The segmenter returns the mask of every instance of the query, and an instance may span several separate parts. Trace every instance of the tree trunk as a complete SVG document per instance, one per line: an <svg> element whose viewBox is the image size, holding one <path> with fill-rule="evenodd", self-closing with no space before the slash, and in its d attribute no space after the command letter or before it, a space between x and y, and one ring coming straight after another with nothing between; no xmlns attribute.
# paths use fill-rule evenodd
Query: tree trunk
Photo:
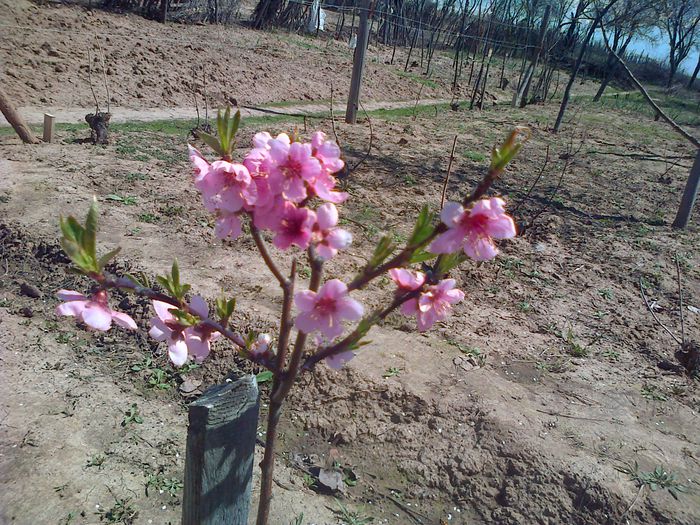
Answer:
<svg viewBox="0 0 700 525"><path fill-rule="evenodd" d="M35 144L41 142L34 135L14 108L9 99L0 86L0 110L10 124L24 143Z"/></svg>
<svg viewBox="0 0 700 525"><path fill-rule="evenodd" d="M572 88L579 71L586 51L589 43L598 25L603 17L618 0L611 0L603 10L598 13L594 21L591 25L584 39L581 44L581 49L569 80L566 86L560 108L553 130L556 134L559 131L568 105Z"/></svg>

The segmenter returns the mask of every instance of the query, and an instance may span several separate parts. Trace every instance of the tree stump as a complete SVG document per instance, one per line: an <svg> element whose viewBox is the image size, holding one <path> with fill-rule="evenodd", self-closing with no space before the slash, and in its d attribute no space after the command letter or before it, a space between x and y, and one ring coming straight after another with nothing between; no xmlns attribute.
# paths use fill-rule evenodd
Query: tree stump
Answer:
<svg viewBox="0 0 700 525"><path fill-rule="evenodd" d="M93 144L109 144L108 129L111 114L107 112L97 112L93 114L88 114L84 117L91 129L91 140Z"/></svg>

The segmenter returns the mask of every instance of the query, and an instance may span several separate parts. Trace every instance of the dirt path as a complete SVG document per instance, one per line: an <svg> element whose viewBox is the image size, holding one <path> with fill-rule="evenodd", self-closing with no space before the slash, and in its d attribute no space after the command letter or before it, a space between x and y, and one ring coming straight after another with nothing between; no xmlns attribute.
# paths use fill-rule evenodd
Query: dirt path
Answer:
<svg viewBox="0 0 700 525"><path fill-rule="evenodd" d="M118 123L137 121L151 121L181 119L196 119L196 110L192 107L146 108L110 107L112 115L111 122ZM44 107L28 106L17 109L28 124L42 124L45 112L54 115L57 123L84 123L84 118L86 114L94 112L94 107ZM435 105L449 103L449 99L421 99L417 100L372 101L363 103L364 109L368 111L383 109L411 108L415 106ZM259 107L287 114L291 113L307 115L329 114L329 104L311 103L305 104L301 103L297 105L274 106L276 104L267 104ZM271 113L254 109L242 108L241 113L243 117L258 116L269 116ZM338 117L343 117L345 113L345 101L339 101L334 104L334 114ZM10 125L0 113L0 127ZM216 110L212 109L210 113L210 118L215 118ZM204 116L203 110L200 110L200 117Z"/></svg>

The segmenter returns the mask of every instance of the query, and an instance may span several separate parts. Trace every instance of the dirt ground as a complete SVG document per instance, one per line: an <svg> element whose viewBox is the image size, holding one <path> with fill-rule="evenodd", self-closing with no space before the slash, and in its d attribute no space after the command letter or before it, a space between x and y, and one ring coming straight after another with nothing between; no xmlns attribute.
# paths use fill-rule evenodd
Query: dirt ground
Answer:
<svg viewBox="0 0 700 525"><path fill-rule="evenodd" d="M454 198L470 189L485 171L489 150L515 125L529 125L533 136L495 191L505 196L523 234L502 246L501 258L482 265L467 264L454 274L467 297L449 320L420 335L413 322L396 314L370 333L372 342L340 373L321 367L303 380L285 413L272 523L286 525L303 513L303 524L352 523L339 506L377 523L612 524L700 523L699 386L678 370L674 342L654 321L640 294L640 279L662 323L681 336L675 258L680 262L685 337L700 340L700 275L698 271L698 216L684 232L669 228L694 152L661 124L632 113L573 109L561 135L548 132L559 106L551 104L516 110L498 105L482 112L452 111L443 105L419 108L415 118L402 112L372 113L372 150L343 183L352 196L341 212L356 241L346 255L328 266L328 277L348 278L360 267L383 231L405 240L410 223L425 202L437 210L453 137L459 140L448 196ZM0 524L175 523L179 521L188 393L181 391L185 381L209 385L222 380L234 365L233 352L221 344L204 366L179 372L169 367L162 348L142 334L91 334L54 315L57 288L83 288L89 283L71 273L57 242L57 216L85 213L91 196L96 194L102 211L101 247L123 246L115 270L161 274L177 256L185 278L205 297L215 298L223 287L238 297L238 329L272 329L279 307L277 286L259 263L251 240L219 243L190 183L185 146L189 122L167 126L114 126L112 144L100 148L81 143L85 128L59 129L57 143L25 147L9 134L0 134L0 512ZM27 24L26 16L55 25L101 20L113 31L151 29L157 24L129 17L65 8L37 8L11 3L17 25ZM249 96L254 103L327 97L322 83L289 68L284 73L303 82L264 86ZM305 471L335 461L359 478L345 495L320 495ZM357 126L335 125L351 167L365 157L371 134L367 120ZM285 53L268 42L298 37L241 31L239 45L268 41L254 56L275 70ZM184 91L167 100L149 87L138 101L130 79L122 88L120 103L147 106L188 104ZM90 107L89 88L56 80L51 104ZM657 468L675 477L679 492L634 481L628 472L637 463L639 480ZM278 118L243 127L240 154L260 127L276 133L301 124ZM145 301L120 296L113 299L146 326L151 314ZM386 279L356 296L369 308L392 294ZM386 101L391 68L377 66L375 98ZM36 93L11 80L6 87L26 105L38 105ZM53 76L48 62L36 57L33 71L22 70L21 80ZM298 94L285 97L284 85L294 85ZM113 43L105 52L129 52ZM61 32L48 42L59 50ZM299 279L308 278L308 268L301 265ZM170 28L185 35L195 28ZM78 80L78 57L71 78ZM330 133L328 120L318 125Z"/></svg>

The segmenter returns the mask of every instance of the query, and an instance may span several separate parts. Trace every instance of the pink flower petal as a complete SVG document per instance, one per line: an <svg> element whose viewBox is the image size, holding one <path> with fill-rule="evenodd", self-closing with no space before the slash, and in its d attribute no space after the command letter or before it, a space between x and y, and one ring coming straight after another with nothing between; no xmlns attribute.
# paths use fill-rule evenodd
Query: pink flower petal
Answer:
<svg viewBox="0 0 700 525"><path fill-rule="evenodd" d="M320 328L318 320L309 312L303 312L298 314L295 320L295 327L299 330L304 333L312 333Z"/></svg>
<svg viewBox="0 0 700 525"><path fill-rule="evenodd" d="M208 306L206 302L202 297L197 295L192 298L189 304L190 309L196 313L199 317L207 319L209 310Z"/></svg>
<svg viewBox="0 0 700 525"><path fill-rule="evenodd" d="M176 309L176 307L167 303L161 301L153 300L153 307L157 315L161 320L166 321L174 319L174 317L169 310Z"/></svg>
<svg viewBox="0 0 700 525"><path fill-rule="evenodd" d="M325 203L316 210L317 218L317 223L319 227L323 230L327 230L337 225L338 221L338 211L333 203Z"/></svg>
<svg viewBox="0 0 700 525"><path fill-rule="evenodd" d="M187 362L188 356L188 348L186 343L184 339L180 339L169 342L171 343L168 346L168 355L170 359L174 366L179 367L183 366Z"/></svg>
<svg viewBox="0 0 700 525"><path fill-rule="evenodd" d="M460 220L465 213L464 209L460 203L452 202L448 202L444 207L442 211L440 216L441 220L446 226L451 227L455 226Z"/></svg>
<svg viewBox="0 0 700 525"><path fill-rule="evenodd" d="M152 328L148 332L151 337L157 341L165 341L169 336L172 332L159 317L155 317L151 319Z"/></svg>
<svg viewBox="0 0 700 525"><path fill-rule="evenodd" d="M343 319L353 321L360 319L364 313L364 309L361 303L353 299L347 297L338 301L337 310L338 315Z"/></svg>
<svg viewBox="0 0 700 525"><path fill-rule="evenodd" d="M133 318L126 314L121 312L112 311L112 318L115 323L123 328L131 330L137 330L137 325L133 319Z"/></svg>
<svg viewBox="0 0 700 525"><path fill-rule="evenodd" d="M487 231L490 236L497 239L506 239L515 237L517 232L513 219L509 216L505 215L500 216L490 220L487 224Z"/></svg>
<svg viewBox="0 0 700 525"><path fill-rule="evenodd" d="M306 290L295 293L294 300L296 306L300 311L305 312L309 312L313 310L315 306L316 298L317 295L314 291Z"/></svg>
<svg viewBox="0 0 700 525"><path fill-rule="evenodd" d="M101 305L91 302L90 301L82 313L81 317L85 324L94 329L101 331L107 331L111 327L112 321L112 315L109 309Z"/></svg>
<svg viewBox="0 0 700 525"><path fill-rule="evenodd" d="M326 365L335 370L339 370L348 362L355 357L355 353L351 351L347 351L327 357L325 360Z"/></svg>
<svg viewBox="0 0 700 525"><path fill-rule="evenodd" d="M62 289L57 292L57 297L62 301L82 301L88 299L84 295L80 293L75 291Z"/></svg>
<svg viewBox="0 0 700 525"><path fill-rule="evenodd" d="M487 261L492 259L499 253L492 241L487 237L479 237L473 238L471 236L465 240L464 247L464 253L476 261Z"/></svg>
<svg viewBox="0 0 700 525"><path fill-rule="evenodd" d="M412 298L402 304L400 308L401 313L406 316L410 316L415 315L418 311L418 298Z"/></svg>
<svg viewBox="0 0 700 525"><path fill-rule="evenodd" d="M428 251L435 254L449 254L458 251L462 245L464 234L459 228L452 228L438 236L429 246Z"/></svg>
<svg viewBox="0 0 700 525"><path fill-rule="evenodd" d="M318 293L319 297L340 298L347 294L347 285L338 279L333 279L326 282L321 288Z"/></svg>
<svg viewBox="0 0 700 525"><path fill-rule="evenodd" d="M86 307L88 302L87 300L71 300L71 301L58 305L55 310L57 315L70 316L80 316Z"/></svg>

